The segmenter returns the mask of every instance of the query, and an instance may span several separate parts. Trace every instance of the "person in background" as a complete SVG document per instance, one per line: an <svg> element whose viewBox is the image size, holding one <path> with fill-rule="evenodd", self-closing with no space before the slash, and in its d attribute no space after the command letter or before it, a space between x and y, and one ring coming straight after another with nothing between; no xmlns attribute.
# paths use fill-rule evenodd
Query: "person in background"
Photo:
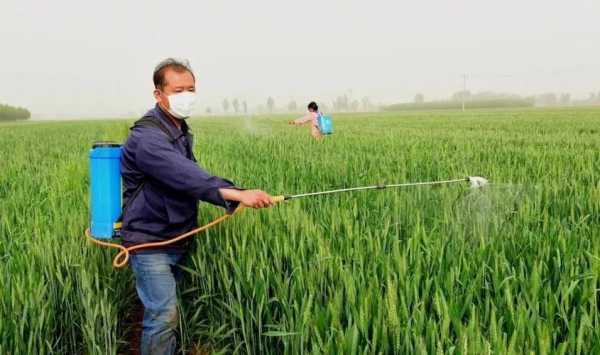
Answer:
<svg viewBox="0 0 600 355"><path fill-rule="evenodd" d="M313 101L308 104L308 113L301 117L294 120L289 121L289 124L294 125L303 125L310 122L311 130L311 134L314 138L318 140L318 139L323 138L319 128L318 121L319 114L318 105Z"/></svg>

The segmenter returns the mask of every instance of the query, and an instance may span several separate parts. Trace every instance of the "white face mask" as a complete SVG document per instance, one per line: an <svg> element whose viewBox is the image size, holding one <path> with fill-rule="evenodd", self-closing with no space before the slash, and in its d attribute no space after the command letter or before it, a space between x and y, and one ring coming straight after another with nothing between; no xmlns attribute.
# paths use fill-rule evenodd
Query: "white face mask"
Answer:
<svg viewBox="0 0 600 355"><path fill-rule="evenodd" d="M168 98L170 108L168 110L170 114L179 119L185 119L190 116L196 100L196 93L188 91L185 91L180 93L169 95Z"/></svg>

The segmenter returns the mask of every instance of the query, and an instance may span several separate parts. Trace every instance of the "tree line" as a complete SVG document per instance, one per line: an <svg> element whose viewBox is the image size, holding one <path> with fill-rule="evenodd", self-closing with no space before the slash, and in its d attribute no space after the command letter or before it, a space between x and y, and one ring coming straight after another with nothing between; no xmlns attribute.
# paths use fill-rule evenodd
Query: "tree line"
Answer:
<svg viewBox="0 0 600 355"><path fill-rule="evenodd" d="M9 106L11 105L0 104L0 121L8 121L25 120L30 119L31 115L30 111L24 108Z"/></svg>
<svg viewBox="0 0 600 355"><path fill-rule="evenodd" d="M531 107L560 107L575 106L600 105L600 92L596 93L590 93L588 98L576 100L573 99L570 93L557 93L549 92L534 96L523 97L518 95L493 92L489 91L474 93L466 90L456 92L447 99L430 101L425 101L425 96L421 93L415 95L413 102L400 103L389 105L382 108L386 111L419 110L442 109L461 109L464 102L465 108L508 108Z"/></svg>
<svg viewBox="0 0 600 355"><path fill-rule="evenodd" d="M375 111L380 108L367 97L364 97L360 100L354 99L347 95L337 97L330 102L315 99L319 106L321 112L327 112L344 112ZM309 102L303 103L299 103L293 99L287 102L281 103L278 105L273 97L269 96L265 101L264 104L260 104L254 108L254 111L264 113L302 112L306 110L306 106ZM245 100L224 98L221 104L222 112L238 114L242 113L247 114L249 111L249 106ZM212 114L214 110L210 107L206 107L205 114Z"/></svg>
<svg viewBox="0 0 600 355"><path fill-rule="evenodd" d="M444 100L426 101L425 96L421 93L416 95L413 102L394 104L382 108L386 111L420 110L453 109L461 109L464 103L466 108L506 108L529 107L533 107L536 100L532 97L521 97L517 95L489 92L472 93L469 91L460 91L455 93L449 98Z"/></svg>

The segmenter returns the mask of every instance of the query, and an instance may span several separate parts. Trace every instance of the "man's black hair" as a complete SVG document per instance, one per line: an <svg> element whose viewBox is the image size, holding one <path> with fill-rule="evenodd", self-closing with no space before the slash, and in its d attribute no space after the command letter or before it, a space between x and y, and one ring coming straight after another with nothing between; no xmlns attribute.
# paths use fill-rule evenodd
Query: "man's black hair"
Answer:
<svg viewBox="0 0 600 355"><path fill-rule="evenodd" d="M172 58L167 58L159 63L155 68L153 74L153 80L155 88L162 89L166 83L165 77L165 73L168 68L180 73L183 72L188 72L195 78L194 74L190 65L187 60L183 60Z"/></svg>
<svg viewBox="0 0 600 355"><path fill-rule="evenodd" d="M308 109L314 111L314 112L318 112L318 106L315 101L308 103Z"/></svg>

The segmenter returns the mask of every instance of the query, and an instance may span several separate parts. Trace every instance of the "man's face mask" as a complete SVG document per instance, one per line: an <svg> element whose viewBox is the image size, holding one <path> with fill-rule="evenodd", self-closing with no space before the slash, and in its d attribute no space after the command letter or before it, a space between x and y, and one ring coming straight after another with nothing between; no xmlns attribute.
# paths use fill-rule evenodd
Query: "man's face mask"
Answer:
<svg viewBox="0 0 600 355"><path fill-rule="evenodd" d="M180 93L172 94L167 97L169 102L169 106L170 106L168 110L170 114L179 119L186 119L190 116L196 100L196 94L193 92L185 91Z"/></svg>

